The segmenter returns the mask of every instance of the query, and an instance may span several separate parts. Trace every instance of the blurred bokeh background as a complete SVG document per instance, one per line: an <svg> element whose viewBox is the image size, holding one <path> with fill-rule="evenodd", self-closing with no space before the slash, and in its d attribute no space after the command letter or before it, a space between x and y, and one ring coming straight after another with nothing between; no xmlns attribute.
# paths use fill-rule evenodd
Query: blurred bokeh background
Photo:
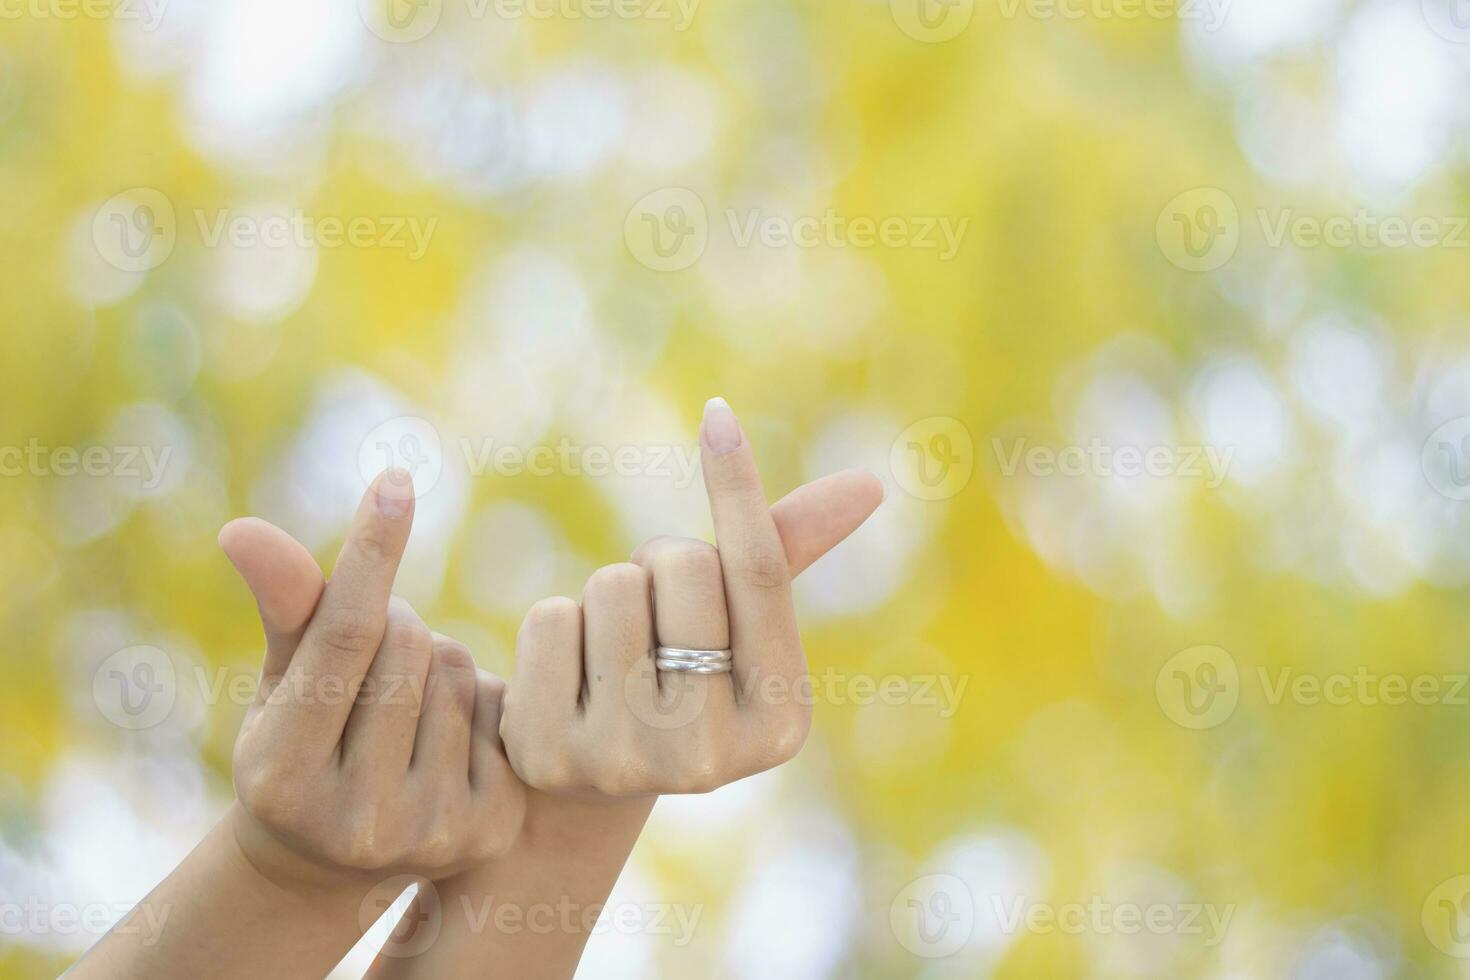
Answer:
<svg viewBox="0 0 1470 980"><path fill-rule="evenodd" d="M253 513L288 528L329 564L365 480L391 460L412 466L423 499L400 589L436 628L467 640L484 666L509 675L519 614L657 533L709 533L693 449L703 401L725 395L748 426L773 497L823 472L866 465L890 486L881 512L798 583L817 701L813 739L796 763L706 797L663 800L613 899L622 908L699 910L697 929L609 928L592 940L584 977L1470 977L1470 614L1470 10L1462 0L624 0L117 0L13 0L0 11L0 978L55 975L180 859L230 800L229 753L261 649L253 604L214 542L225 520ZM361 973L369 941L338 972Z"/></svg>

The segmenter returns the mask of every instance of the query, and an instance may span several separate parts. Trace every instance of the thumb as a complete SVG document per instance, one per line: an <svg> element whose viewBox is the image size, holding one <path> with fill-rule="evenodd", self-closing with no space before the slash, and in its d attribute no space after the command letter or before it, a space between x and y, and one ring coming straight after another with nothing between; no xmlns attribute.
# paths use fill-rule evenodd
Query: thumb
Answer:
<svg viewBox="0 0 1470 980"><path fill-rule="evenodd" d="M772 506L771 512L784 548L791 576L795 577L849 536L870 516L883 501L885 492L881 481L872 473L861 470L848 470L826 476L796 489Z"/></svg>
<svg viewBox="0 0 1470 980"><path fill-rule="evenodd" d="M219 534L219 545L242 577L257 602L267 644L262 673L264 677L275 677L284 673L323 592L325 579L315 560L306 548L284 531L258 518L243 518L228 523Z"/></svg>

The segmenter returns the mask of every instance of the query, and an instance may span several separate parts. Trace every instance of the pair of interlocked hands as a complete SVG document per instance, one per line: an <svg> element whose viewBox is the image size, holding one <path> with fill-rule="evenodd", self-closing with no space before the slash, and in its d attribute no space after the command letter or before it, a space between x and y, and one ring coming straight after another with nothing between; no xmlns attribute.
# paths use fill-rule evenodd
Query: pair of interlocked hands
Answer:
<svg viewBox="0 0 1470 980"><path fill-rule="evenodd" d="M716 398L707 407L701 433L702 463L718 544L662 536L639 546L628 563L605 566L589 577L580 600L548 598L531 607L517 638L515 676L509 685L478 667L465 645L432 631L392 589L415 509L411 483L402 471L387 471L366 491L329 582L302 545L266 522L248 518L225 526L220 543L257 599L268 642L259 694L248 712L234 750L235 804L228 818L241 852L264 876L283 885L396 873L440 880L506 854L532 826L556 826L561 810L584 822L588 806L675 793L702 793L786 762L804 745L811 719L810 699L751 696L770 683L794 687L807 675L791 590L791 579L859 526L882 501L882 484L868 472L850 471L825 477L768 506L748 439L727 404ZM658 645L733 652L733 673L668 675L653 669ZM675 699L692 697L699 710L675 725L649 723Z"/></svg>

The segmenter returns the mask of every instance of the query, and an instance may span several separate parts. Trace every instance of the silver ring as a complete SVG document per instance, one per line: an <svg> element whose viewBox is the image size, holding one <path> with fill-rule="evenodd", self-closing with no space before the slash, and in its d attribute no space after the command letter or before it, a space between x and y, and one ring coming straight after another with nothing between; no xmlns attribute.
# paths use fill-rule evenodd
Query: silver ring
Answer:
<svg viewBox="0 0 1470 980"><path fill-rule="evenodd" d="M692 663L715 663L730 662L733 658L732 650L705 650L658 646L655 652L657 659L674 660Z"/></svg>
<svg viewBox="0 0 1470 980"><path fill-rule="evenodd" d="M655 664L657 669L668 672L677 672L709 675L729 673L733 670L733 661L711 662L697 662L657 658Z"/></svg>
<svg viewBox="0 0 1470 980"><path fill-rule="evenodd" d="M720 674L732 672L733 664L733 654L731 650L702 650L660 646L656 650L655 666L658 670L698 674Z"/></svg>

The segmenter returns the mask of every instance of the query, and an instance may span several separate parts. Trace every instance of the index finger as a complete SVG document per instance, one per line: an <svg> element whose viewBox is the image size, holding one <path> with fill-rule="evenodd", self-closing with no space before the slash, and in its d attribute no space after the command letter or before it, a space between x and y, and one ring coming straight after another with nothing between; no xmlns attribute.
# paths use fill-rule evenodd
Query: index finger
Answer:
<svg viewBox="0 0 1470 980"><path fill-rule="evenodd" d="M343 732L360 687L383 638L394 579L409 537L414 508L411 478L402 470L387 470L377 478L362 499L323 595L283 678L271 706L281 728L294 740L313 742L323 749L334 749Z"/></svg>
<svg viewBox="0 0 1470 980"><path fill-rule="evenodd" d="M732 410L722 397L708 401L701 430L702 468L714 522L725 587L736 680L745 691L750 680L773 673L793 683L806 674L806 663L801 648L791 588L791 573L782 539L767 502L751 446Z"/></svg>

